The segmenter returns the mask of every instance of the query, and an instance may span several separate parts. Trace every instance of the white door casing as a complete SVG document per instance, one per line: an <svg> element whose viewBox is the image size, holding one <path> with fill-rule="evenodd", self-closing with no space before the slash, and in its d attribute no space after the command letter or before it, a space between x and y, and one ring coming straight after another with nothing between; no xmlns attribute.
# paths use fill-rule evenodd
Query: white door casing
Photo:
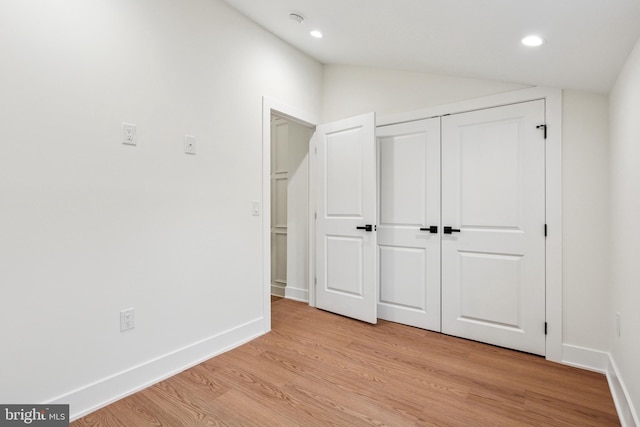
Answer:
<svg viewBox="0 0 640 427"><path fill-rule="evenodd" d="M322 309L371 323L377 323L376 303L377 299L376 266L376 235L375 230L376 220L375 113L363 115L318 126L311 142L316 157L317 173L315 193L316 231L316 306ZM370 232L363 228L368 225L372 227Z"/></svg>
<svg viewBox="0 0 640 427"><path fill-rule="evenodd" d="M461 231L442 235L442 332L457 336L542 355L545 350L545 142L542 130L535 127L545 123L545 100L539 100L500 107L446 116L442 118L442 224Z"/></svg>
<svg viewBox="0 0 640 427"><path fill-rule="evenodd" d="M378 279L379 287L378 318L440 332L440 122L439 117L377 128L379 221L377 238L378 242Z"/></svg>

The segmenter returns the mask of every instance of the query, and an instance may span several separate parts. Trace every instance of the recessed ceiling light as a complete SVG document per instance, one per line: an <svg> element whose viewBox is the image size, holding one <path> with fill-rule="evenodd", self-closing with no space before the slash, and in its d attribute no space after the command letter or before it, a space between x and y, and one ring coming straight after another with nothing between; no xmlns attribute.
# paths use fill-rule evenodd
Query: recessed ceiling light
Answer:
<svg viewBox="0 0 640 427"><path fill-rule="evenodd" d="M535 35L531 35L526 37L521 40L522 44L526 46L535 47L542 45L545 41L540 37Z"/></svg>
<svg viewBox="0 0 640 427"><path fill-rule="evenodd" d="M321 32L318 30L314 30L310 32L310 35L316 38L322 38L323 36L322 32Z"/></svg>

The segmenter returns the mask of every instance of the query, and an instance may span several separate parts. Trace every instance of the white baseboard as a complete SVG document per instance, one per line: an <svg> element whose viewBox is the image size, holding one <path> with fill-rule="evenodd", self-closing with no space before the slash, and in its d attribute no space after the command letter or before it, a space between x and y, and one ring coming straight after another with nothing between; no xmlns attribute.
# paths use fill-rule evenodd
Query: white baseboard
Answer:
<svg viewBox="0 0 640 427"><path fill-rule="evenodd" d="M629 396L628 392L620 375L616 363L610 355L609 360L609 364L607 372L607 377L609 385L622 427L640 427L640 421L637 413Z"/></svg>
<svg viewBox="0 0 640 427"><path fill-rule="evenodd" d="M614 402L622 427L640 427L639 419L631 400L625 387L614 360L609 353L581 347L563 344L562 349L562 363L568 365L602 373L606 375L609 386Z"/></svg>
<svg viewBox="0 0 640 427"><path fill-rule="evenodd" d="M272 284L271 287L271 295L279 297L285 297L285 291L286 287L282 285L276 284Z"/></svg>
<svg viewBox="0 0 640 427"><path fill-rule="evenodd" d="M70 420L73 421L114 402L163 380L213 357L245 343L267 332L264 328L264 319L260 318L177 350L93 383L59 397L47 403L52 404L70 404Z"/></svg>
<svg viewBox="0 0 640 427"><path fill-rule="evenodd" d="M278 284L271 284L271 295L308 303L309 301L309 292L307 289L297 288L288 284L286 286Z"/></svg>
<svg viewBox="0 0 640 427"><path fill-rule="evenodd" d="M309 291L306 289L297 288L288 286L285 289L285 298L303 302L309 302Z"/></svg>
<svg viewBox="0 0 640 427"><path fill-rule="evenodd" d="M607 373L609 362L609 353L582 347L564 344L562 346L562 363L567 365L576 367L605 374Z"/></svg>

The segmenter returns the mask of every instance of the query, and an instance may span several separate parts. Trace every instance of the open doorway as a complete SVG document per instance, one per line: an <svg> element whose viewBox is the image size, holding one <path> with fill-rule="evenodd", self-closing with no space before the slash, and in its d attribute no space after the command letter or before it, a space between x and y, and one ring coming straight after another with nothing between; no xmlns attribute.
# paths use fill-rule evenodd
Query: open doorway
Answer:
<svg viewBox="0 0 640 427"><path fill-rule="evenodd" d="M309 296L309 143L313 130L309 127L276 113L272 113L270 119L271 126L270 199L271 210L270 237L271 259L271 295L291 299L308 302Z"/></svg>
<svg viewBox="0 0 640 427"><path fill-rule="evenodd" d="M271 312L272 280L274 276L281 280L285 276L285 284L275 281L274 292L284 294L284 297L306 301L313 306L315 302L314 285L311 280L312 250L310 239L312 220L309 206L310 182L309 142L316 126L319 122L319 117L266 96L263 99L263 150L262 211L263 293L263 329L268 332L271 328ZM294 149L300 148L301 152L293 154L292 159L301 158L297 166L292 167L296 176L302 179L293 179L294 185L287 184L286 223L287 228L286 249L286 266L279 264L280 271L272 274L272 224L283 224L282 219L272 222L272 216L275 212L276 206L272 206L272 119L280 119L306 128L308 136L295 145ZM307 271L303 286L293 282ZM294 218L300 218L306 214L306 221L293 224ZM293 260L294 255L303 257L303 262ZM299 208L294 214L288 212L293 208ZM288 194L291 186L292 194Z"/></svg>

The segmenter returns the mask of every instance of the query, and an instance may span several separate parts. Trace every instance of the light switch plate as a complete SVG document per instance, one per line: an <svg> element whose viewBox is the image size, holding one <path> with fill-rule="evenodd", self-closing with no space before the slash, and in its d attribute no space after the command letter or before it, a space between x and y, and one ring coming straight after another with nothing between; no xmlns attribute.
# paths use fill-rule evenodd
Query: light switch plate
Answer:
<svg viewBox="0 0 640 427"><path fill-rule="evenodd" d="M192 135L184 135L184 152L187 154L195 155L196 153L196 137Z"/></svg>
<svg viewBox="0 0 640 427"><path fill-rule="evenodd" d="M252 215L255 216L259 216L261 212L261 205L259 201L252 201Z"/></svg>

